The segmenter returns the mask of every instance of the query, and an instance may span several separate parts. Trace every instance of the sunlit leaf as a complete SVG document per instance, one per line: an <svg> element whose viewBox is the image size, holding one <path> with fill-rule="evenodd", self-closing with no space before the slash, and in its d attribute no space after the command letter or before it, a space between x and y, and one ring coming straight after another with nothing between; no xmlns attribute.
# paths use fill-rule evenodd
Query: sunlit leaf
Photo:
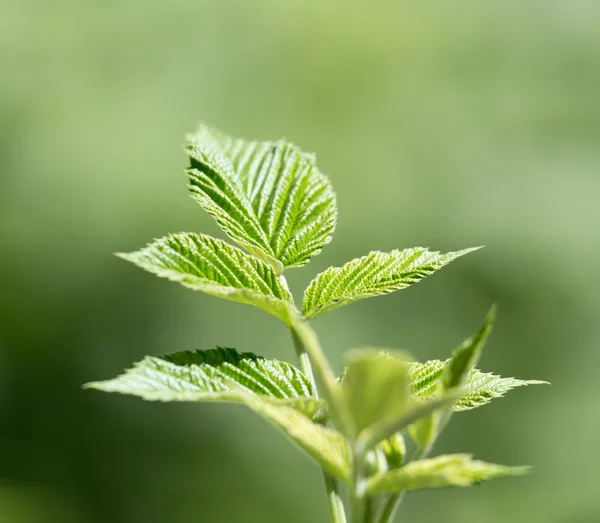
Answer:
<svg viewBox="0 0 600 523"><path fill-rule="evenodd" d="M364 349L350 352L347 358L348 362L342 383L342 391L343 397L353 418L352 434L356 435L365 429L385 418L396 417L409 409L411 405L408 374L410 365L408 356L402 353L391 354L372 349Z"/></svg>
<svg viewBox="0 0 600 523"><path fill-rule="evenodd" d="M86 387L104 391L135 395L148 400L164 401L223 402L245 404L281 429L308 454L331 473L345 481L349 479L350 465L348 443L340 433L313 422L310 418L322 407L322 402L314 397L314 391L308 379L295 366L276 360L268 360L250 353L240 353L230 348L219 348L214 350L181 352L155 357L147 357L120 376L112 380L90 383Z"/></svg>
<svg viewBox="0 0 600 523"><path fill-rule="evenodd" d="M337 210L335 196L328 180L316 167L314 155L305 153L285 140L274 142L255 142L238 139L201 124L195 133L188 136L187 152L191 162L188 171L191 195L217 222L232 239L255 255L267 260L279 273L283 268L303 266L329 242L335 226Z"/></svg>
<svg viewBox="0 0 600 523"><path fill-rule="evenodd" d="M180 283L186 287L229 300L253 305L287 322L289 321L290 311L293 307L290 293L284 288L273 268L259 259L241 250L213 237L191 233L169 235L152 243L142 250L126 254L117 254L121 257L157 275Z"/></svg>
<svg viewBox="0 0 600 523"><path fill-rule="evenodd" d="M320 465L333 475L345 482L349 481L351 470L351 453L349 444L345 437L339 432L316 423L293 408L275 404L271 402L259 401L257 397L248 402L249 406L279 428Z"/></svg>
<svg viewBox="0 0 600 523"><path fill-rule="evenodd" d="M492 329L495 318L496 311L496 307L492 307L486 317L482 326L476 335L464 341L455 351L445 366L439 382L438 387L443 391L459 388L463 386L478 360L484 345Z"/></svg>
<svg viewBox="0 0 600 523"><path fill-rule="evenodd" d="M504 476L524 475L530 471L530 467L509 467L471 459L471 456L464 454L456 454L452 455L444 455L434 458L415 461L397 469L371 477L367 484L367 493L372 494L378 494L393 493L402 491L455 486L467 486Z"/></svg>
<svg viewBox="0 0 600 523"><path fill-rule="evenodd" d="M388 253L372 252L366 256L352 260L340 267L331 267L315 277L305 290L302 311L306 318L311 318L365 298L386 294L404 288L423 279L459 257L477 249L473 248L444 254L430 251L425 248L418 247L400 251L396 250Z"/></svg>
<svg viewBox="0 0 600 523"><path fill-rule="evenodd" d="M488 403L493 399L501 397L507 392L515 388L529 385L546 384L547 382L536 380L523 380L510 377L504 378L491 373L485 373L474 368L469 374L459 399L453 409L455 411L461 411L470 410ZM439 360L432 360L422 363L413 363L410 370L411 390L413 394L423 398L431 396L436 392L440 378L446 366L450 360L443 361Z"/></svg>
<svg viewBox="0 0 600 523"><path fill-rule="evenodd" d="M407 427L419 419L449 405L457 399L453 396L437 397L430 401L419 401L410 394L409 383L410 361L406 354L397 352L384 352L372 349L364 349L350 352L349 363L340 382L343 400L350 415L350 422L343 425L344 430L352 439L357 437L361 445L369 449Z"/></svg>

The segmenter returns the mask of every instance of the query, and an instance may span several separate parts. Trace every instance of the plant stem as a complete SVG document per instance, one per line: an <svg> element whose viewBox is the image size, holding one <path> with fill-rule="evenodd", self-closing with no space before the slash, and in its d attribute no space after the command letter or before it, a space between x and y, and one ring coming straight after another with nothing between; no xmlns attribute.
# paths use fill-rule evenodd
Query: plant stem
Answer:
<svg viewBox="0 0 600 523"><path fill-rule="evenodd" d="M406 491L401 491L390 496L379 519L378 523L391 523L395 515L405 496ZM431 445L426 449L417 449L411 459L411 461L419 460L425 458L431 449Z"/></svg>
<svg viewBox="0 0 600 523"><path fill-rule="evenodd" d="M322 470L324 482L327 495L332 523L347 523L343 501L341 497L337 480L323 468ZM300 367L302 371L308 379L312 386L315 397L318 397L318 391L310 359L303 342L295 329L290 325L290 330ZM281 274L280 279L288 291L289 289L285 277Z"/></svg>
<svg viewBox="0 0 600 523"><path fill-rule="evenodd" d="M364 476L364 452L362 446L355 441L352 443L353 449L353 480L351 493L352 505L352 523L365 523L367 514L364 493L364 485L365 481Z"/></svg>
<svg viewBox="0 0 600 523"><path fill-rule="evenodd" d="M402 491L402 492L391 495L387 502L381 515L378 523L391 523L396 513L404 498L406 491Z"/></svg>
<svg viewBox="0 0 600 523"><path fill-rule="evenodd" d="M300 367L302 371L308 379L311 384L315 394L318 397L317 387L312 367L309 356L305 349L303 344L294 328L290 327L290 331L293 339L296 352Z"/></svg>
<svg viewBox="0 0 600 523"><path fill-rule="evenodd" d="M338 483L335 478L325 471L323 472L324 481L328 499L331 517L333 523L347 523L347 521L343 501L340 495Z"/></svg>
<svg viewBox="0 0 600 523"><path fill-rule="evenodd" d="M347 523L343 501L340 495L338 483L335 478L322 468L325 487L327 495L331 517L333 523ZM290 326L290 330L301 369L311 383L315 396L318 397L318 391L314 376L310 359L298 334L294 328Z"/></svg>

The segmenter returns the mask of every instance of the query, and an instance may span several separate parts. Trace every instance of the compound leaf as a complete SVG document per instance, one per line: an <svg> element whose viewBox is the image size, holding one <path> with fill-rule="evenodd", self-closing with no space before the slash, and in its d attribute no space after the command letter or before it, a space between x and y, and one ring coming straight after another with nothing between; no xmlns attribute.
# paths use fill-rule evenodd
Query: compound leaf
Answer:
<svg viewBox="0 0 600 523"><path fill-rule="evenodd" d="M128 254L119 253L118 256L135 264L154 274L180 283L189 288L232 301L253 305L289 323L290 311L293 307L291 295L283 286L273 268L261 260L225 242L206 235L191 233L181 233L167 236L150 244L144 249Z"/></svg>
<svg viewBox="0 0 600 523"><path fill-rule="evenodd" d="M415 461L395 470L373 476L367 482L367 494L378 494L393 493L402 491L455 486L468 486L499 477L506 476L523 475L530 471L530 467L511 467L488 463L476 460L472 460L471 456L464 454L456 454L452 455L444 455L434 458Z"/></svg>
<svg viewBox="0 0 600 523"><path fill-rule="evenodd" d="M201 124L194 134L189 135L186 150L191 162L188 171L191 195L217 222L232 239L255 255L267 261L279 272L288 267L303 266L328 243L335 227L337 210L335 195L327 178L316 168L314 155L305 153L284 139L274 142L252 142L238 139Z"/></svg>
<svg viewBox="0 0 600 523"><path fill-rule="evenodd" d="M426 248L417 247L400 251L396 250L386 253L375 251L363 257L355 259L339 267L332 267L317 275L310 283L304 293L302 312L306 318L311 318L365 298L386 294L406 287L421 280L461 256L479 248L474 248L443 254L430 251Z"/></svg>

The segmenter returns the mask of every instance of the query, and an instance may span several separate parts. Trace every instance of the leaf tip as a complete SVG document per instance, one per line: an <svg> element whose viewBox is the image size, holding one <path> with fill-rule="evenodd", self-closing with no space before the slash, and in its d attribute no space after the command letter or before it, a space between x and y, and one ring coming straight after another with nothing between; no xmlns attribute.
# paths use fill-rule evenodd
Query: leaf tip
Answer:
<svg viewBox="0 0 600 523"><path fill-rule="evenodd" d="M116 252L112 254L117 257L126 261L133 262L134 262L136 258L137 252L132 252L128 253L122 252Z"/></svg>

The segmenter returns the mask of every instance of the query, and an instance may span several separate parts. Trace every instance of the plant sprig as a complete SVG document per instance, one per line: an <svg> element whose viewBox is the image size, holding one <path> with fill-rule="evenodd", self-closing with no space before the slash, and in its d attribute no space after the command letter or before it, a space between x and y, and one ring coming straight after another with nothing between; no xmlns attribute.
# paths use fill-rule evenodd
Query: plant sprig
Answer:
<svg viewBox="0 0 600 523"><path fill-rule="evenodd" d="M356 301L402 289L419 281L476 248L443 254L423 248L371 253L318 274L305 289L301 310L295 305L283 272L304 265L330 241L337 219L336 199L329 180L316 167L315 158L285 140L274 142L247 142L201 124L195 133L188 136L189 184L191 195L241 249L207 235L192 233L169 235L136 252L118 255L150 272L206 294L254 306L282 320L289 326L300 367L227 348L181 352L146 358L113 380L89 383L85 387L134 395L148 400L239 403L247 406L280 429L322 468L333 523L344 523L350 507L352 523L390 523L406 491L453 486L467 486L498 477L525 474L528 467L508 467L479 461L464 453L426 458L454 412L478 408L516 387L544 382L503 378L474 368L494 322L495 308L491 310L478 333L457 348L450 359L418 363L405 353L368 349L349 351L343 376L336 377L308 320ZM408 435L417 448L409 460L404 442ZM349 507L343 501L342 487L348 489Z"/></svg>

